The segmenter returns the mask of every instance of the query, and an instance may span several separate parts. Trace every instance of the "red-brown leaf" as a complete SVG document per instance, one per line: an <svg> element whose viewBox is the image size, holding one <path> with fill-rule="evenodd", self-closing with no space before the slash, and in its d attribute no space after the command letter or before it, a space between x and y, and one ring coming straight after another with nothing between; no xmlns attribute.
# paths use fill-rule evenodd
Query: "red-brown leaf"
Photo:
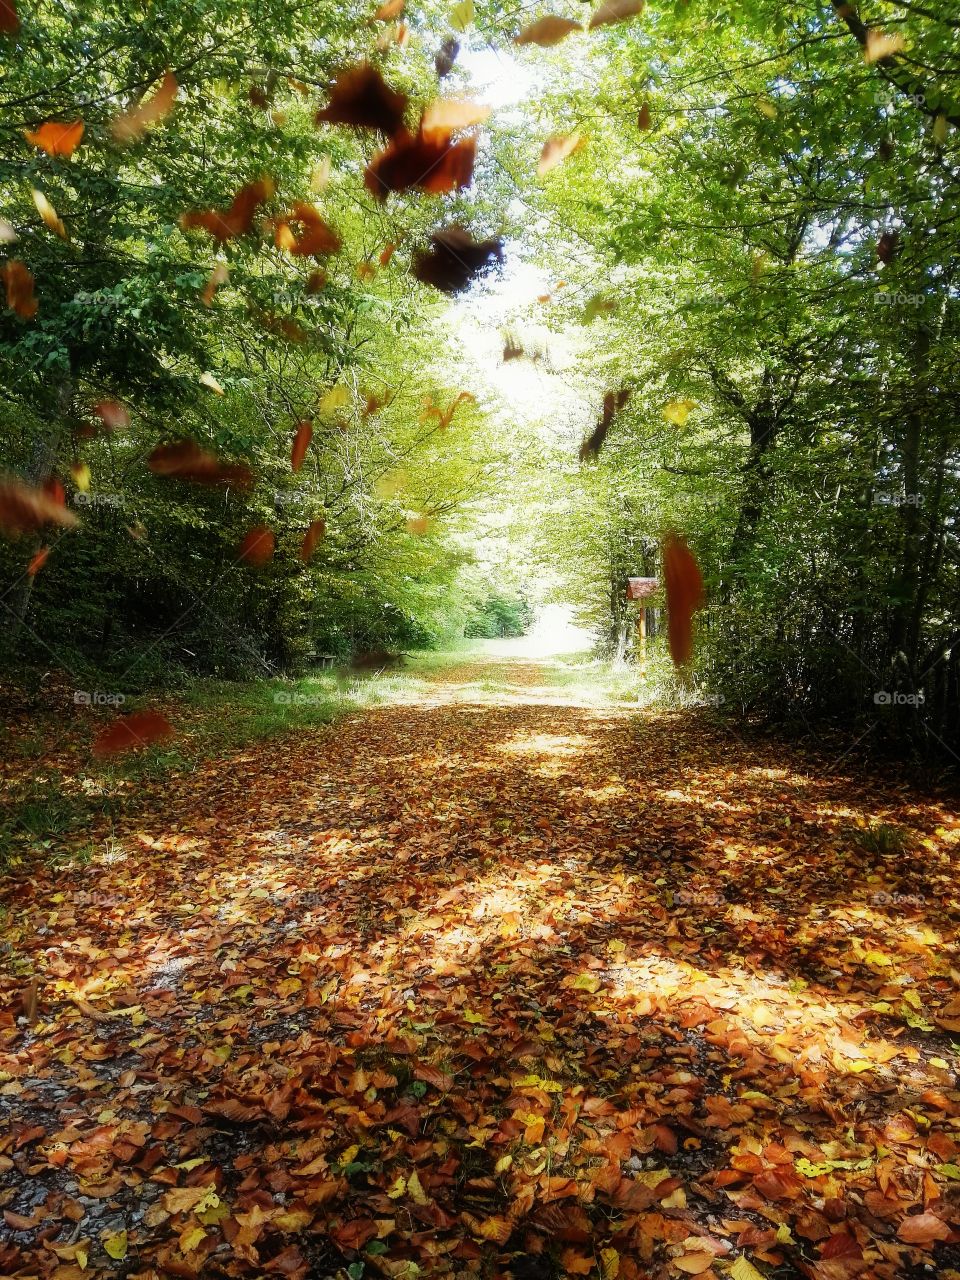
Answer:
<svg viewBox="0 0 960 1280"><path fill-rule="evenodd" d="M392 90L385 82L379 71L371 63L362 63L342 73L334 83L327 107L317 112L316 121L377 130L391 137L402 125L408 100L405 94Z"/></svg>
<svg viewBox="0 0 960 1280"><path fill-rule="evenodd" d="M76 515L44 489L35 489L14 480L0 483L0 529L13 536L33 532L48 524L55 524L67 527L76 526L79 522Z"/></svg>
<svg viewBox="0 0 960 1280"><path fill-rule="evenodd" d="M238 559L254 567L263 567L273 558L275 551L275 536L272 530L266 525L259 525L250 530L243 539L237 553Z"/></svg>
<svg viewBox="0 0 960 1280"><path fill-rule="evenodd" d="M237 193L228 209L195 211L182 214L180 224L183 229L204 229L215 239L222 243L231 238L244 234L250 230L256 212L260 205L271 198L275 190L275 186L271 178L263 178L257 181L247 184Z"/></svg>
<svg viewBox="0 0 960 1280"><path fill-rule="evenodd" d="M324 538L326 531L326 522L322 519L317 519L312 522L308 529L301 545L300 558L304 563L309 563L320 541Z"/></svg>
<svg viewBox="0 0 960 1280"><path fill-rule="evenodd" d="M23 319L29 319L35 316L38 309L38 303L34 295L34 277L22 261L12 258L1 268L6 291L7 306Z"/></svg>
<svg viewBox="0 0 960 1280"><path fill-rule="evenodd" d="M663 571L668 613L668 636L671 655L675 664L680 667L691 659L693 647L692 632L693 614L704 604L704 586L701 572L696 560L683 538L673 532L664 539L663 554Z"/></svg>
<svg viewBox="0 0 960 1280"><path fill-rule="evenodd" d="M225 463L190 440L181 440L168 445L159 446L149 455L148 466L157 475L206 484L225 484L243 488L251 485L253 477L250 468L243 464Z"/></svg>
<svg viewBox="0 0 960 1280"><path fill-rule="evenodd" d="M94 755L103 758L148 746L153 743L171 738L175 733L168 720L160 713L152 711L143 711L120 717L115 721L96 738L92 750Z"/></svg>
<svg viewBox="0 0 960 1280"><path fill-rule="evenodd" d="M294 473L298 472L301 468L313 437L313 426L310 421L304 420L299 423L294 440L291 453L291 468Z"/></svg>
<svg viewBox="0 0 960 1280"><path fill-rule="evenodd" d="M390 145L376 157L367 169L365 180L368 190L381 201L390 193L403 191L416 187L430 194L444 194L467 187L472 180L476 150L476 139L468 138L455 143L446 135L433 134L428 138L422 131L413 136L404 131L398 134Z"/></svg>

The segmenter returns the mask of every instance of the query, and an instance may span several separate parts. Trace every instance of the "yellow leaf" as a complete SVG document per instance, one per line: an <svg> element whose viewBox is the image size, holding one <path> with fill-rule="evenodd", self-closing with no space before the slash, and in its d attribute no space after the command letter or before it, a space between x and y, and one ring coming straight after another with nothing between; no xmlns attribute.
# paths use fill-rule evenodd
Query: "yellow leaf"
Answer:
<svg viewBox="0 0 960 1280"><path fill-rule="evenodd" d="M789 1245L794 1244L795 1242L790 1229L786 1224L780 1224L777 1230L776 1239L777 1243Z"/></svg>
<svg viewBox="0 0 960 1280"><path fill-rule="evenodd" d="M46 226L58 236L63 239L68 238L65 225L48 199L39 189L33 188L31 194L36 208Z"/></svg>
<svg viewBox="0 0 960 1280"><path fill-rule="evenodd" d="M904 37L898 33L891 35L875 29L867 31L863 52L864 59L869 65L903 51L906 46Z"/></svg>
<svg viewBox="0 0 960 1280"><path fill-rule="evenodd" d="M90 488L91 478L91 474L89 466L85 463L76 463L71 466L71 474L78 490L84 493L88 492Z"/></svg>
<svg viewBox="0 0 960 1280"><path fill-rule="evenodd" d="M579 974L572 986L574 990L581 990L591 993L595 993L599 990L601 985L600 981L594 974L588 973Z"/></svg>
<svg viewBox="0 0 960 1280"><path fill-rule="evenodd" d="M483 1015L474 1012L469 1010L464 1010L464 1020L472 1025L484 1024L486 1020Z"/></svg>
<svg viewBox="0 0 960 1280"><path fill-rule="evenodd" d="M338 384L325 393L320 402L319 406L321 413L330 414L350 404L351 394L347 387Z"/></svg>
<svg viewBox="0 0 960 1280"><path fill-rule="evenodd" d="M178 1169L189 1171L207 1162L206 1158L202 1157L197 1157L178 1164L174 1167Z"/></svg>
<svg viewBox="0 0 960 1280"><path fill-rule="evenodd" d="M212 373L204 372L199 379L200 384L220 395L226 395L224 390Z"/></svg>
<svg viewBox="0 0 960 1280"><path fill-rule="evenodd" d="M770 99L766 97L762 97L757 100L757 110L768 119L775 120L778 115L778 110L776 104Z"/></svg>
<svg viewBox="0 0 960 1280"><path fill-rule="evenodd" d="M128 1245L128 1238L126 1230L106 1236L103 1241L104 1249L110 1257L116 1260L122 1260L126 1257Z"/></svg>
<svg viewBox="0 0 960 1280"><path fill-rule="evenodd" d="M620 1256L616 1249L610 1247L600 1250L601 1273L604 1280L617 1280L620 1268Z"/></svg>
<svg viewBox="0 0 960 1280"><path fill-rule="evenodd" d="M762 1275L745 1257L739 1257L727 1273L731 1280L765 1280Z"/></svg>
<svg viewBox="0 0 960 1280"><path fill-rule="evenodd" d="M406 1179L402 1176L398 1176L390 1188L388 1188L386 1193L389 1198L393 1199L397 1199L405 1194L407 1187Z"/></svg>
<svg viewBox="0 0 960 1280"><path fill-rule="evenodd" d="M354 1144L346 1149L337 1159L337 1163L343 1166L351 1164L354 1160L360 1149L358 1144Z"/></svg>
<svg viewBox="0 0 960 1280"><path fill-rule="evenodd" d="M290 995L298 991L302 988L302 982L299 978L293 977L289 977L280 982L276 988L280 996L285 997Z"/></svg>
<svg viewBox="0 0 960 1280"><path fill-rule="evenodd" d="M508 1154L501 1157L497 1162L495 1166L495 1173L500 1174L506 1172L511 1166L513 1162L513 1157Z"/></svg>
<svg viewBox="0 0 960 1280"><path fill-rule="evenodd" d="M196 1249L201 1242L206 1238L206 1231L201 1227L194 1227L188 1229L179 1239L178 1243L181 1252L185 1254L189 1253Z"/></svg>
<svg viewBox="0 0 960 1280"><path fill-rule="evenodd" d="M415 1169L407 1180L407 1191L410 1196L417 1205L424 1206L431 1203L430 1198L425 1192Z"/></svg>
<svg viewBox="0 0 960 1280"><path fill-rule="evenodd" d="M75 1255L75 1259L82 1270L86 1270L88 1263L88 1249L85 1243L84 1245L78 1247Z"/></svg>
<svg viewBox="0 0 960 1280"><path fill-rule="evenodd" d="M455 5L450 14L450 24L456 32L464 32L473 24L475 16L475 9L474 0L461 0L461 2Z"/></svg>
<svg viewBox="0 0 960 1280"><path fill-rule="evenodd" d="M691 412L696 406L696 402L687 399L680 401L670 401L663 407L663 415L666 420L679 427L685 426Z"/></svg>

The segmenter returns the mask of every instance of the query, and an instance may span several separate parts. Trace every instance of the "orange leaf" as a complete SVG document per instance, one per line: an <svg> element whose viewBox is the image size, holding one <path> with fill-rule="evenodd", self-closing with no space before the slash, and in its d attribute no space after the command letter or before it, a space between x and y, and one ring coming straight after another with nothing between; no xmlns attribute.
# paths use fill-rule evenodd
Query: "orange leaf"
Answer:
<svg viewBox="0 0 960 1280"><path fill-rule="evenodd" d="M688 662L692 655L692 620L694 612L704 604L703 578L696 560L686 543L679 535L670 532L664 540L663 553L663 570L668 612L668 636L671 655L675 664L680 666Z"/></svg>
<svg viewBox="0 0 960 1280"><path fill-rule="evenodd" d="M275 550L275 534L265 525L259 525L250 530L243 539L237 553L239 559L255 567L263 567L273 558Z"/></svg>
<svg viewBox="0 0 960 1280"><path fill-rule="evenodd" d="M143 711L120 717L97 737L92 748L93 754L98 757L110 756L150 745L155 742L171 738L174 734L173 728L161 713L150 711Z"/></svg>
<svg viewBox="0 0 960 1280"><path fill-rule="evenodd" d="M115 117L111 125L113 136L118 142L129 142L138 139L149 128L164 118L172 110L178 91L178 82L171 71L167 70L157 85L152 96L141 99L140 103Z"/></svg>
<svg viewBox="0 0 960 1280"><path fill-rule="evenodd" d="M201 295L201 300L206 307L211 306L217 289L229 280L229 270L225 263L217 263L212 270Z"/></svg>
<svg viewBox="0 0 960 1280"><path fill-rule="evenodd" d="M36 315L39 306L34 295L34 277L24 263L16 259L11 259L1 268L6 290L7 306L22 318L29 319Z"/></svg>
<svg viewBox="0 0 960 1280"><path fill-rule="evenodd" d="M291 468L294 473L298 472L301 468L313 437L313 424L309 421L305 420L299 423L293 443L291 457Z"/></svg>
<svg viewBox="0 0 960 1280"><path fill-rule="evenodd" d="M214 455L202 449L191 440L181 440L168 445L159 446L149 455L148 466L157 475L207 484L222 483L246 488L252 481L252 473L247 465L223 463Z"/></svg>
<svg viewBox="0 0 960 1280"><path fill-rule="evenodd" d="M545 142L537 168L538 175L543 176L561 163L572 154L585 145L585 140L579 133L575 132L569 135L553 135Z"/></svg>
<svg viewBox="0 0 960 1280"><path fill-rule="evenodd" d="M182 214L179 225L185 230L198 228L203 229L221 243L233 237L244 234L250 230L257 208L273 196L276 187L271 178L262 178L255 182L247 184L237 193L228 209L195 211Z"/></svg>
<svg viewBox="0 0 960 1280"><path fill-rule="evenodd" d="M527 26L515 37L514 43L519 45L532 44L544 47L550 47L559 43L574 31L583 31L582 25L572 20L556 16L547 15Z"/></svg>
<svg viewBox="0 0 960 1280"><path fill-rule="evenodd" d="M324 221L314 206L304 202L296 202L292 211L276 224L275 244L295 256L323 255L339 252L342 244L340 237ZM290 223L299 223L303 229L298 239Z"/></svg>
<svg viewBox="0 0 960 1280"><path fill-rule="evenodd" d="M125 406L114 400L103 400L96 403L93 407L93 412L101 421L107 430L124 429L130 425L130 416Z"/></svg>
<svg viewBox="0 0 960 1280"><path fill-rule="evenodd" d="M464 100L452 99L436 99L425 108L421 123L421 132L430 142L446 138L455 131L472 127L485 122L491 114L490 107Z"/></svg>
<svg viewBox="0 0 960 1280"><path fill-rule="evenodd" d="M35 576L44 565L49 557L50 551L50 547L42 547L34 554L28 566L27 573L30 577Z"/></svg>
<svg viewBox="0 0 960 1280"><path fill-rule="evenodd" d="M934 1214L928 1212L905 1217L898 1230L898 1237L906 1243L926 1247L939 1240L948 1239L952 1234L949 1226Z"/></svg>
<svg viewBox="0 0 960 1280"><path fill-rule="evenodd" d="M69 157L79 144L84 133L84 122L79 119L71 123L45 122L35 131L24 130L25 136L30 143L52 156L60 156Z"/></svg>
<svg viewBox="0 0 960 1280"><path fill-rule="evenodd" d="M714 1255L705 1251L694 1251L673 1259L673 1263L679 1270L692 1275L699 1275L708 1270L714 1261Z"/></svg>
<svg viewBox="0 0 960 1280"><path fill-rule="evenodd" d="M378 21L388 22L400 16L405 6L405 0L386 0L375 13L374 19Z"/></svg>
<svg viewBox="0 0 960 1280"><path fill-rule="evenodd" d="M593 30L604 25L618 23L627 19L641 14L645 5L645 0L605 0L593 14L589 23L589 29Z"/></svg>
<svg viewBox="0 0 960 1280"><path fill-rule="evenodd" d="M78 517L47 491L28 487L17 481L0 482L0 529L15 536L21 533L33 532L47 524L57 524L67 527L79 524Z"/></svg>

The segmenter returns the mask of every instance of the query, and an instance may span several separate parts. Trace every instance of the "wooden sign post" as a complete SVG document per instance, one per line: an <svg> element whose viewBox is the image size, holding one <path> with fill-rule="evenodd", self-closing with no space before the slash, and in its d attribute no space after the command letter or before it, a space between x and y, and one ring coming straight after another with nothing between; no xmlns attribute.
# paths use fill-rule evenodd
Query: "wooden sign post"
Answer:
<svg viewBox="0 0 960 1280"><path fill-rule="evenodd" d="M637 628L639 640L639 658L640 674L642 679L646 678L647 638L646 616L647 608L646 601L655 594L659 587L659 580L654 578L629 577L627 581L627 599L642 602L637 621Z"/></svg>

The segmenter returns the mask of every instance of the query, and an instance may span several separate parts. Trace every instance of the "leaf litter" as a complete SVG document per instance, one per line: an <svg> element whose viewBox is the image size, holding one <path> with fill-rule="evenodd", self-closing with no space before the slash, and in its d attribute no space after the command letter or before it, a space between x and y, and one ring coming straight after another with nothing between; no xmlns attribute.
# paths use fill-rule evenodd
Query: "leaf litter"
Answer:
<svg viewBox="0 0 960 1280"><path fill-rule="evenodd" d="M555 686L535 664L473 664L438 679L418 702L386 706L200 764L174 785L146 789L141 810L90 836L120 854L54 870L34 863L5 879L7 967L0 981L0 1268L11 1276L381 1276L810 1277L957 1275L960 1171L955 853L960 825L947 806L895 779L850 777L778 744L746 745L695 714L635 713Z"/></svg>

